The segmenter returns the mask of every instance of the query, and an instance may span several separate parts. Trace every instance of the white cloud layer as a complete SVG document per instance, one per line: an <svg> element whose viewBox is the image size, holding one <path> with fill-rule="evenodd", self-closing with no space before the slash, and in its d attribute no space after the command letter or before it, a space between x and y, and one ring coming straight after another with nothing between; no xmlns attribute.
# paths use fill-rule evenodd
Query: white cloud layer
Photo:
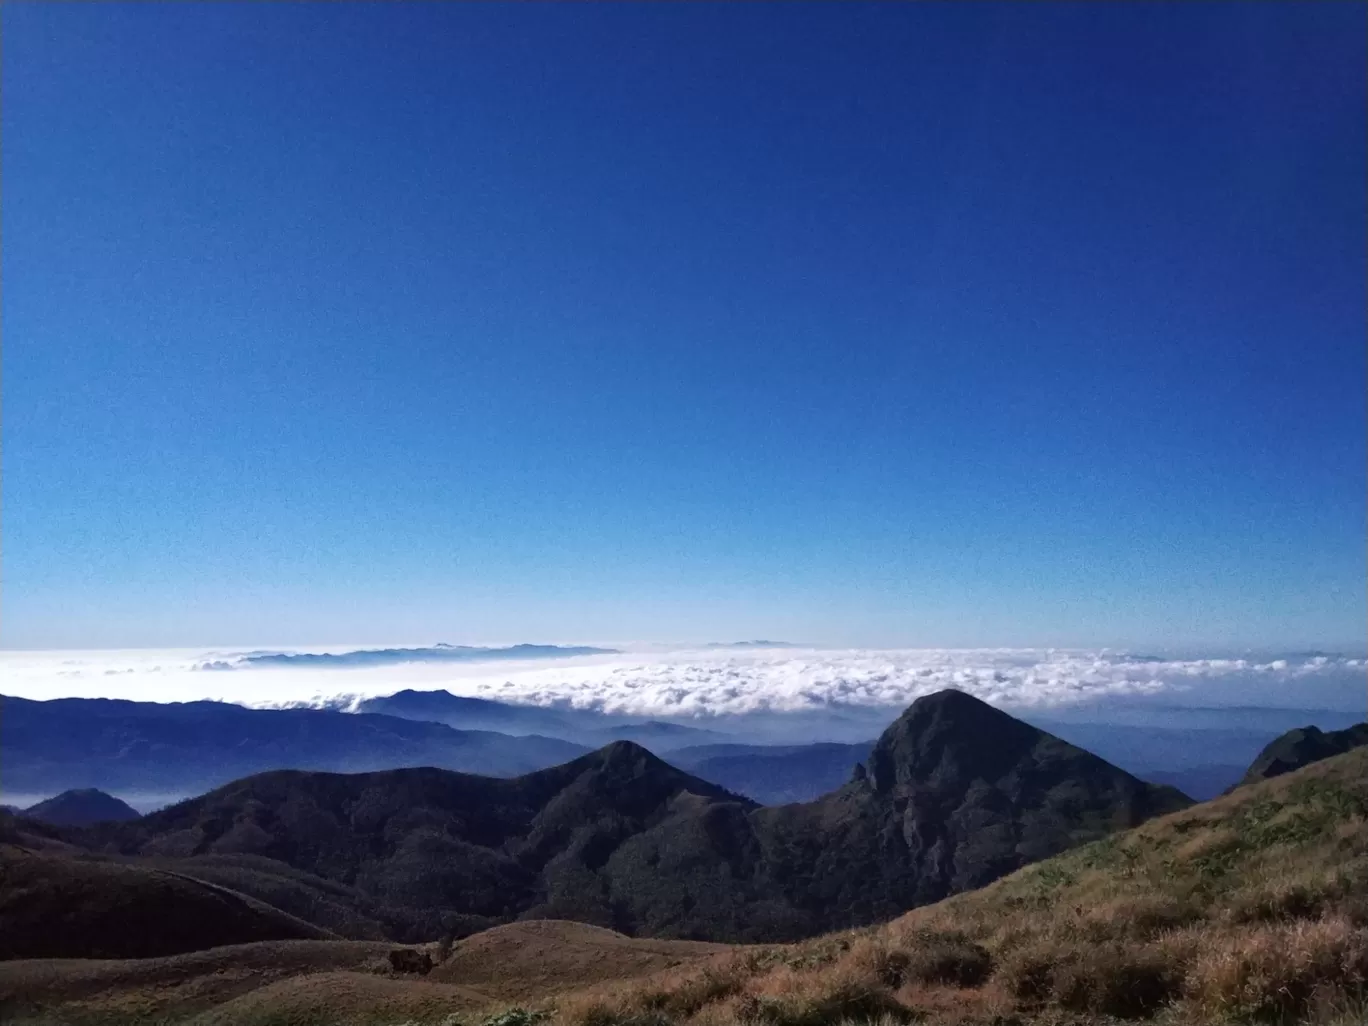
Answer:
<svg viewBox="0 0 1368 1026"><path fill-rule="evenodd" d="M563 705L643 718L816 712L836 708L867 709L902 708L921 695L954 686L998 705L1037 710L1117 699L1170 699L1194 704L1345 707L1362 699L1368 679L1368 659L1333 655L1162 658L1106 651L995 649L959 650L837 650L785 648L773 649L645 650L553 660L407 664L376 667L253 666L243 662L247 651L0 652L0 693L30 698L103 697L158 701L218 699L250 705L329 704L344 707L359 699L407 688L433 689L524 704Z"/></svg>

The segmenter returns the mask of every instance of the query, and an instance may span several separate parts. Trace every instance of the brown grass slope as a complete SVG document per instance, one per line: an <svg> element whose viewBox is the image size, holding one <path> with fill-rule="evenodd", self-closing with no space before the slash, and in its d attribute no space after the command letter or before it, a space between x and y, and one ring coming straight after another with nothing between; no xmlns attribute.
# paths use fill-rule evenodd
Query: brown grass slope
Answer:
<svg viewBox="0 0 1368 1026"><path fill-rule="evenodd" d="M165 871L76 856L33 851L0 842L0 959L56 957L139 958L250 941L304 938L323 939L334 935L252 898L200 880Z"/></svg>
<svg viewBox="0 0 1368 1026"><path fill-rule="evenodd" d="M660 977L629 988L593 989L557 1004L556 1017L566 1026L719 1026L738 1022L760 1026L812 1026L847 1019L947 1022L1087 1022L1151 1018L1170 1023L1368 1023L1368 749L1359 749L1078 848L1012 874L982 889L957 895L871 929L829 935L800 945L741 953L727 964Z"/></svg>
<svg viewBox="0 0 1368 1026"><path fill-rule="evenodd" d="M347 972L377 974L386 966L391 944L332 940L259 942L171 956L141 959L37 959L0 962L0 1019L8 1026L21 1023L79 1024L181 1022L193 1016L221 1009L259 989L286 981L318 978L320 974Z"/></svg>
<svg viewBox="0 0 1368 1026"><path fill-rule="evenodd" d="M164 958L136 960L54 959L0 962L0 1019L10 1024L93 1026L130 1023L193 1023L197 1026L391 1024L407 1021L441 1023L453 1016L474 1024L512 1004L544 1001L593 983L620 983L725 957L737 949L724 945L631 939L597 927L559 921L539 921L502 926L465 940L429 976L397 975L388 969L389 944L343 941L301 941L247 944Z"/></svg>

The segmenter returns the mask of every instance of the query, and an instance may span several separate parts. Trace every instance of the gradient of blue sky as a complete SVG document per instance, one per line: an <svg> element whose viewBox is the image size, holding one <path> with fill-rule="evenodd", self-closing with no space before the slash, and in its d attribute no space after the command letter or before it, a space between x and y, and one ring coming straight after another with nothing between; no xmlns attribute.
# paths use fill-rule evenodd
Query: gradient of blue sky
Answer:
<svg viewBox="0 0 1368 1026"><path fill-rule="evenodd" d="M3 645L7 647L773 636L868 644L1361 644L1365 618L1365 6L1361 4L926 4L893 5L37 4L3 4Z"/></svg>

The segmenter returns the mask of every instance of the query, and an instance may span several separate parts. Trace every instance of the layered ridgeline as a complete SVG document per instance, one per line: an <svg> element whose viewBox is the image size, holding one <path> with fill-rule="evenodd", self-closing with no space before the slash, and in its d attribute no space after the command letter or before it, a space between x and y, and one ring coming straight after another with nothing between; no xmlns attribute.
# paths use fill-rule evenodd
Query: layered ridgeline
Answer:
<svg viewBox="0 0 1368 1026"><path fill-rule="evenodd" d="M725 735L737 723L711 722L708 730L688 723L634 720L592 710L526 706L435 691L402 691L359 703L355 714L337 709L250 709L224 702L159 703L76 698L42 702L0 698L0 749L5 752L0 799L23 805L67 789L102 788L142 808L160 807L255 773L282 768L355 772L424 765L494 776L513 776L559 764L616 740L632 740L689 773L766 805L811 801L843 785L855 765L868 759L874 741L791 743L792 726L770 734ZM1197 798L1213 797L1239 781L1255 755L1280 730L1292 725L1286 714L1220 729L1179 729L1033 721L1038 726L1153 783L1172 785ZM1332 715L1320 721L1325 727L1346 725ZM869 723L843 723L847 735Z"/></svg>
<svg viewBox="0 0 1368 1026"><path fill-rule="evenodd" d="M422 691L407 689L392 694L365 699L356 704L355 711L444 724L464 730L487 730L513 735L539 734L557 737L594 747L616 740L631 740L660 753L688 746L697 746L734 740L727 735L693 726L659 721L640 722L606 714L596 710L514 704L495 700L457 695L445 690Z"/></svg>
<svg viewBox="0 0 1368 1026"><path fill-rule="evenodd" d="M684 765L704 762L716 742L731 740L725 735L677 723L619 720L589 711L546 709L430 692L407 691L362 703L359 713L309 708L256 709L225 702L160 703L102 699L30 700L0 696L0 749L5 753L0 797L102 788L155 808L252 774L280 768L359 772L422 764L494 776L513 776L557 765L617 739L633 740ZM829 758L784 760L783 750L754 746L733 746L752 757L716 760L701 776L725 784L757 785L755 796L767 801L816 796L843 780L857 756L838 766Z"/></svg>
<svg viewBox="0 0 1368 1026"><path fill-rule="evenodd" d="M632 934L717 940L786 940L890 918L908 909L985 883L1034 861L1190 803L1171 788L1157 787L960 692L948 691L919 699L885 732L851 782L813 802L766 808L674 768L632 742L619 742L558 767L506 780L429 769L409 769L351 775L281 771L254 776L128 824L103 826L84 834L85 842L103 851L220 879L311 921L311 902L331 885L329 928L352 937L339 906L397 938L417 940L520 918L568 918Z"/></svg>
<svg viewBox="0 0 1368 1026"><path fill-rule="evenodd" d="M407 765L431 765L498 775L514 775L564 762L586 751L585 747L560 739L532 735L515 737L479 730L459 730L437 723L319 709L253 709L222 702L155 703L105 699L62 699L42 701L0 697L0 749L4 754L2 786L6 794L45 794L96 787L125 796L144 795L144 804L160 804L213 788L246 775L284 767L353 772Z"/></svg>

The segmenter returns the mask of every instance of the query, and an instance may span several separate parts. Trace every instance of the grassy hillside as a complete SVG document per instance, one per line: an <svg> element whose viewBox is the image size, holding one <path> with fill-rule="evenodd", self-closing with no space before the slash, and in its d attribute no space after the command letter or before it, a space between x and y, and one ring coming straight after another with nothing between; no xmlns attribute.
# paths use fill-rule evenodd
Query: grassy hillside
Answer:
<svg viewBox="0 0 1368 1026"><path fill-rule="evenodd" d="M250 855L206 855L192 859L162 858L151 857L138 860L138 864L179 873L244 894L345 938L356 940L390 940L392 934L405 932L404 924L394 921L387 907L377 905L351 887L296 869L276 860ZM441 924L433 921L422 935L424 939L441 934Z"/></svg>
<svg viewBox="0 0 1368 1026"><path fill-rule="evenodd" d="M829 936L792 947L745 953L724 967L675 975L632 988L587 993L559 1004L557 1018L575 1026L754 1023L764 1026L812 1026L845 1018L985 1022L1046 1022L1146 1017L1184 1023L1251 1022L1368 1023L1368 750L1361 749L1168 816L1025 868L989 886L919 909L881 927Z"/></svg>
<svg viewBox="0 0 1368 1026"><path fill-rule="evenodd" d="M334 935L254 899L219 886L166 871L105 861L35 852L0 843L0 959L61 956L96 958L138 958L248 941L299 938L327 938Z"/></svg>
<svg viewBox="0 0 1368 1026"><path fill-rule="evenodd" d="M5 753L4 782L7 793L51 794L73 788L96 787L122 795L180 795L200 793L247 775L284 768L358 773L398 766L430 765L506 777L561 763L585 752L586 748L557 738L512 736L376 714L354 714L322 709L256 709L220 702L165 703L73 698L38 701L0 696L0 749Z"/></svg>
<svg viewBox="0 0 1368 1026"><path fill-rule="evenodd" d="M405 1022L453 1026L454 1020L474 1026L502 1016L502 1026L531 1026L525 1017L505 1015L509 1004L541 1003L590 984L627 981L731 956L730 946L634 939L586 925L559 921L539 921L498 927L463 942L429 975L398 974L389 969L390 944L347 941L294 941L245 944L169 957L134 960L45 959L0 962L0 1020L9 1026L98 1026L102 1024L191 1023L200 1026L341 1026L346 1023L391 1026Z"/></svg>

